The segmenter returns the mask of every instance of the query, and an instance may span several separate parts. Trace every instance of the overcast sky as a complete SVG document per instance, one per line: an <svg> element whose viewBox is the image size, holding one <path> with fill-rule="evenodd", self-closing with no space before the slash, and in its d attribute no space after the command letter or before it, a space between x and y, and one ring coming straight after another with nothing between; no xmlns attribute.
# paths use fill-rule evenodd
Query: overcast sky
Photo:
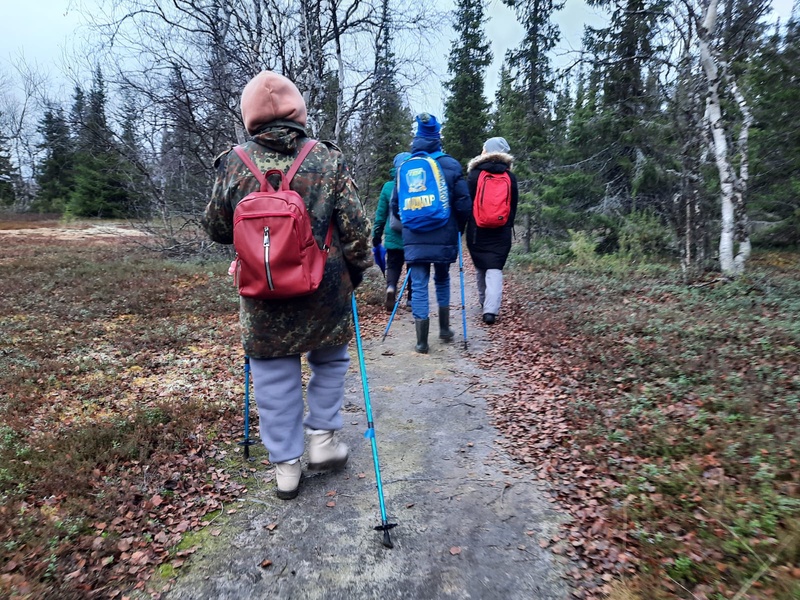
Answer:
<svg viewBox="0 0 800 600"><path fill-rule="evenodd" d="M0 72L12 73L9 65L23 59L30 65L37 65L42 71L51 73L53 85L63 80L64 55L70 55L77 40L75 33L80 24L79 1L90 7L92 0L2 0L0 47ZM487 98L492 101L496 89L498 72L506 51L518 44L522 36L522 29L509 9L499 0L490 0L487 13L491 18L486 28L495 62L487 72ZM555 51L554 61L557 67L569 61L569 52L579 49L584 24L600 25L604 23L602 13L587 6L583 0L566 0L565 7L555 15L554 19L561 29L562 39ZM441 112L444 103L438 78L432 78L428 89L422 89L409 100L413 111L428 110ZM443 39L441 49L430 54L438 58L436 69L440 76L446 76L447 56L450 45L449 40ZM792 0L773 0L774 17L786 22L791 12ZM64 83L66 90L63 97L71 97L71 84ZM63 96L54 89L51 93L55 97ZM454 4L454 0L439 0L439 2Z"/></svg>
<svg viewBox="0 0 800 600"><path fill-rule="evenodd" d="M81 22L80 6L91 6L92 0L5 0L2 15L3 34L0 38L0 70L10 71L8 65L24 59L26 63L51 74L54 88L51 95L58 97L57 89L65 63L64 56L70 54L78 40L76 34ZM499 0L490 0L487 13L491 18L486 26L487 36L491 43L494 63L487 72L487 97L492 100L497 83L497 75L506 51L519 43L523 33L512 12ZM587 7L582 0L567 0L565 8L555 16L564 37L556 52L563 57L569 50L579 47L584 22L602 23L599 13ZM431 55L436 61L435 69L439 77L431 77L427 86L408 98L413 112L427 110L441 113L444 100L439 78L446 77L450 38L440 39L438 51L432 51ZM454 0L438 0L446 10L455 5ZM65 97L71 96L71 84L65 83Z"/></svg>

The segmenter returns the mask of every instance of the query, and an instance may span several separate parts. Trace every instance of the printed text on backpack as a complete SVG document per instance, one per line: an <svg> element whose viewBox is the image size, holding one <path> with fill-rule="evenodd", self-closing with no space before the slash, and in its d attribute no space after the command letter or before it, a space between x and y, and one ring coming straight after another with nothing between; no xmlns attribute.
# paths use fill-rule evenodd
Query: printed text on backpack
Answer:
<svg viewBox="0 0 800 600"><path fill-rule="evenodd" d="M475 199L473 205L473 215L477 226L484 228L499 228L508 223L511 210L511 180L508 172L498 173L490 173L486 171L481 171L478 178Z"/></svg>
<svg viewBox="0 0 800 600"><path fill-rule="evenodd" d="M323 277L325 265L332 236L333 221L329 226L324 244L321 249L313 236L310 217L302 197L289 187L295 172L316 143L313 139L305 145L285 175L280 170L272 169L263 174L240 145L233 149L260 183L260 190L249 194L238 203L234 211L233 238L237 256L234 277L241 296L259 299L282 299L308 295L318 289ZM276 191L266 179L273 175L281 176L281 185Z"/></svg>
<svg viewBox="0 0 800 600"><path fill-rule="evenodd" d="M449 196L446 181L436 158L445 155L441 152L430 154L423 152L416 152L398 168L396 185L398 196L400 218L403 226L415 231L429 231L440 228L447 224L450 216Z"/></svg>

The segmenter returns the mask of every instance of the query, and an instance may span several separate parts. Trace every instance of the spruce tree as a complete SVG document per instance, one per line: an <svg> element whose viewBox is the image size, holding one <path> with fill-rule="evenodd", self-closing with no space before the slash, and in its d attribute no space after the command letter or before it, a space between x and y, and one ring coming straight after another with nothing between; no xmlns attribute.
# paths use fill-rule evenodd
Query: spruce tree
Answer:
<svg viewBox="0 0 800 600"><path fill-rule="evenodd" d="M185 76L177 65L171 73L169 81L169 101L165 108L165 128L163 134L159 157L162 187L162 192L158 196L163 205L159 210L171 214L194 215L198 210L202 210L208 191L207 169L203 164L204 153L203 144L192 110L194 100L187 85Z"/></svg>
<svg viewBox="0 0 800 600"><path fill-rule="evenodd" d="M383 185L390 177L392 170L394 157L399 153L409 150L409 146L412 117L410 110L404 102L397 78L397 67L395 55L392 46L392 22L388 0L383 0L382 5L381 31L376 40L376 56L373 76L374 80L371 107L366 117L367 124L364 135L367 142L364 154L368 156L365 166L363 179L367 182L364 191L364 197L367 202L375 201Z"/></svg>
<svg viewBox="0 0 800 600"><path fill-rule="evenodd" d="M16 200L16 195L14 187L14 170L10 155L10 150L7 137L0 130L0 207L9 207L13 206Z"/></svg>
<svg viewBox="0 0 800 600"><path fill-rule="evenodd" d="M454 27L457 38L449 56L448 69L451 78L444 84L449 93L445 106L445 123L442 134L446 151L465 166L470 159L480 153L486 135L489 122L489 103L484 96L485 70L491 63L492 57L484 29L485 17L484 0L458 0L455 15Z"/></svg>
<svg viewBox="0 0 800 600"><path fill-rule="evenodd" d="M144 174L147 167L144 163L143 150L139 141L140 135L138 130L141 112L137 103L132 95L128 93L124 97L121 122L121 133L118 146L123 177L129 192L130 215L144 219L148 219L151 214L151 207L148 200L150 196L146 178Z"/></svg>
<svg viewBox="0 0 800 600"><path fill-rule="evenodd" d="M132 211L130 191L127 187L119 150L114 133L109 127L106 115L106 85L101 71L98 67L95 71L87 102L83 105L84 97L82 92L76 90L76 100L73 109L73 118L80 119L76 139L78 149L75 162L75 186L70 196L67 206L67 211L70 215L103 218L118 218L130 216Z"/></svg>
<svg viewBox="0 0 800 600"><path fill-rule="evenodd" d="M522 156L520 150L527 144L524 128L520 125L525 122L525 104L524 93L516 87L508 65L508 57L501 67L498 89L495 94L495 110L492 115L491 128L491 135L504 137L510 145L513 154L518 158ZM525 160L516 162L515 171L524 178L531 175Z"/></svg>
<svg viewBox="0 0 800 600"><path fill-rule="evenodd" d="M767 242L778 245L795 245L800 243L800 117L796 108L800 105L800 17L796 14L789 22L784 37L777 31L767 42L755 60L747 81L748 87L758 92L758 101L754 106L755 125L751 131L752 167L751 193L753 217L757 220L780 222L763 237Z"/></svg>
<svg viewBox="0 0 800 600"><path fill-rule="evenodd" d="M76 85L73 94L73 101L68 124L74 143L74 149L76 153L87 151L91 145L91 141L89 131L86 122L86 116L87 110L85 93L79 85Z"/></svg>
<svg viewBox="0 0 800 600"><path fill-rule="evenodd" d="M38 165L36 179L38 191L31 209L44 213L62 213L74 188L74 168L75 154L67 120L61 107L48 106L37 128L43 140L38 147L44 154Z"/></svg>
<svg viewBox="0 0 800 600"><path fill-rule="evenodd" d="M544 177L553 164L552 130L552 98L555 84L549 54L559 40L559 29L551 20L552 13L563 6L563 2L551 0L503 0L505 4L514 10L526 32L519 46L507 53L505 63L506 69L501 78L502 97L498 98L496 123L502 124L501 131L508 132L512 136L506 138L516 159L515 167L520 185L520 200L518 212L523 218L522 236L525 250L529 250L534 231L536 216L540 211Z"/></svg>
<svg viewBox="0 0 800 600"><path fill-rule="evenodd" d="M602 103L598 106L599 116L596 122L595 137L605 147L609 149L613 158L605 162L601 175L608 188L603 205L611 210L629 210L632 206L635 180L652 156L651 145L658 140L650 135L655 132L651 124L656 117L653 113L654 103L648 97L647 79L656 67L655 57L661 49L653 45L657 23L665 16L663 0L594 0L591 4L611 10L609 27L593 30L587 38L587 49L595 55L595 63L602 80Z"/></svg>

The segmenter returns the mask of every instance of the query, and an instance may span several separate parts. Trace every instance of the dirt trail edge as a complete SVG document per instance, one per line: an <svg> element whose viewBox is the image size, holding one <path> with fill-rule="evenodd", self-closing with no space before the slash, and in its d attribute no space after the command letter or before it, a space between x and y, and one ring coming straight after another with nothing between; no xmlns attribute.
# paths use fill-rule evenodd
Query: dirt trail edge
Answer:
<svg viewBox="0 0 800 600"><path fill-rule="evenodd" d="M491 332L481 321L476 308L467 310L469 349L465 353L456 270L451 325L457 335L451 344L440 343L435 312L431 320L430 355L414 353L415 331L410 311L399 310L386 341L364 339L364 348L387 513L398 526L390 532L395 549L384 548L381 533L372 529L381 522L370 443L363 437L366 421L355 342L346 391L345 427L341 435L350 448L351 459L345 471L305 477L297 499L283 502L274 497L272 467L252 462L258 484L249 484L249 495L238 504L223 525L210 525L217 537L205 536L189 564L180 569L178 580L164 597L170 600L209 599L478 599L531 600L568 598L569 592L561 576L564 567L538 541L556 534L560 517L545 499L534 472L515 463L494 445L498 434L491 425L481 393L502 391L505 385L501 376L479 369L471 357L492 349Z"/></svg>

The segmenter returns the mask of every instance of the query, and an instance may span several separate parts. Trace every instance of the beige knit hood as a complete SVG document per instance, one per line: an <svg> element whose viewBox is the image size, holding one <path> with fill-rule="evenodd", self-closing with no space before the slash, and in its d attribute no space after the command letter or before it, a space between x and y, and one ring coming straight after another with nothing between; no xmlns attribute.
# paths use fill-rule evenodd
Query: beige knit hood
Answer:
<svg viewBox="0 0 800 600"><path fill-rule="evenodd" d="M295 84L283 75L270 71L262 71L245 86L241 98L241 113L243 122L248 134L253 135L262 126L273 121L280 120L294 121L305 127L307 119L307 112L304 99Z"/></svg>

